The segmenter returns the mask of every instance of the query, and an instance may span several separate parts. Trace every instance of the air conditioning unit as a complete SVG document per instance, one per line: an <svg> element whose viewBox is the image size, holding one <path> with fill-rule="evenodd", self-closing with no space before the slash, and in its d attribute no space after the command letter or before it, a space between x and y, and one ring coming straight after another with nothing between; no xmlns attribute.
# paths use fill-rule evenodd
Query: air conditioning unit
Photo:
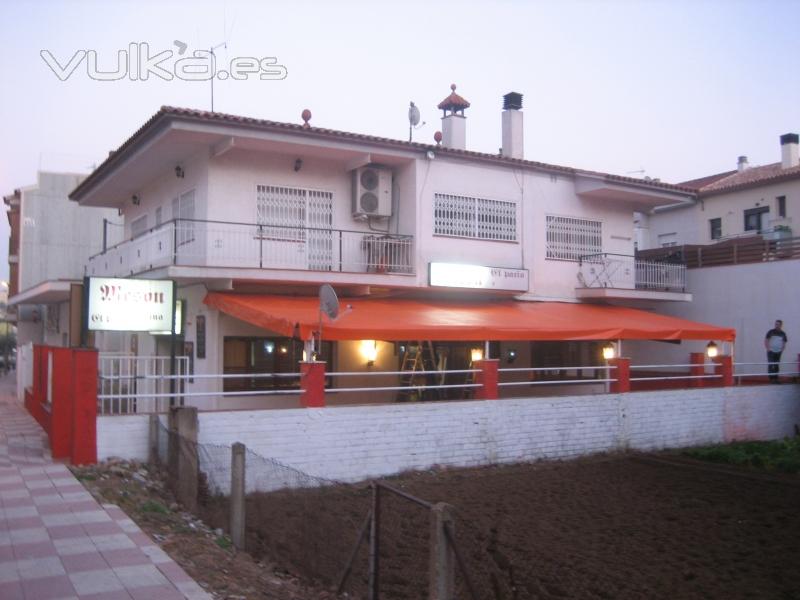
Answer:
<svg viewBox="0 0 800 600"><path fill-rule="evenodd" d="M372 166L367 166L352 170L352 214L354 218L363 219L370 217L390 217L392 213L392 174L390 170Z"/></svg>

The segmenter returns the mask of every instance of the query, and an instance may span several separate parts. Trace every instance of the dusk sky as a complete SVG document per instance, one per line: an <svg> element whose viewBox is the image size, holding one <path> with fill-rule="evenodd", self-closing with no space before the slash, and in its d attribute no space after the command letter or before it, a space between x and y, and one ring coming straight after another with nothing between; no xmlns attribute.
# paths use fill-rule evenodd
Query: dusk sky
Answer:
<svg viewBox="0 0 800 600"><path fill-rule="evenodd" d="M163 105L210 109L209 82L159 79L96 81L87 74L94 51L99 69L112 72L135 44L148 43L150 56L171 50L176 58L226 42L216 52L220 68L240 57L271 58L286 71L285 79L216 80L215 109L221 112L299 123L303 108L311 109L313 125L407 140L407 107L413 99L427 124L415 132L415 140L430 142L441 121L435 105L449 94L451 82L472 105L467 111L467 146L474 151L498 152L502 95L512 90L524 94L526 159L619 174L656 177L676 182L735 168L737 155L747 155L752 165L780 161L779 135L800 130L799 1L747 2L728 1L464 2L186 2L0 2L2 93L0 97L0 191L3 195L35 182L37 170L90 171ZM43 52L63 66L75 59L71 74L62 82L42 57ZM7 243L0 243L0 278L8 278ZM2 219L0 237L8 238L8 220Z"/></svg>

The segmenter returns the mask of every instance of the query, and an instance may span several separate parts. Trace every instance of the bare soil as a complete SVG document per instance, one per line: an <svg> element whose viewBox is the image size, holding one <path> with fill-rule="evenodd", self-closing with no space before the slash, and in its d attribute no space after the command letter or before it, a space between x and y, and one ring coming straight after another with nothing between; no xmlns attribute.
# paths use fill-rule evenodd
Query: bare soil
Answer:
<svg viewBox="0 0 800 600"><path fill-rule="evenodd" d="M663 454L602 457L572 461L459 470L433 470L387 479L386 483L425 500L454 505L456 542L473 588L480 599L800 599L800 477L704 463ZM179 510L164 486L160 474L135 464L116 474L108 466L83 472L86 485L122 507L194 577L219 598L300 600L335 597L330 590L339 581L371 505L372 492L368 484L285 491L248 496L248 554L234 552L217 527L226 527L225 500L205 497L200 510L207 525ZM381 598L417 600L427 597L429 511L389 492L381 492L380 557ZM363 543L344 591L348 598L366 598L368 554ZM470 598L465 577L457 573L457 598ZM152 501L164 506L166 512L155 510Z"/></svg>

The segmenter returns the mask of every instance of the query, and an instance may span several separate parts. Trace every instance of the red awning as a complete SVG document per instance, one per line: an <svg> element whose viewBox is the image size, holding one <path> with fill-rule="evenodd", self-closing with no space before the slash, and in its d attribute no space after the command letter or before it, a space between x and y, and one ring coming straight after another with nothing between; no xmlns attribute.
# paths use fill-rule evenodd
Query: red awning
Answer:
<svg viewBox="0 0 800 600"><path fill-rule="evenodd" d="M377 339L387 341L422 340L452 341L499 340L616 340L707 340L734 341L735 330L624 307L551 302L526 302L510 300L467 302L389 298L342 298L338 319L332 322L323 316L323 338L330 340ZM203 303L238 319L284 336L308 339L319 326L319 300L315 297L299 297L210 292Z"/></svg>

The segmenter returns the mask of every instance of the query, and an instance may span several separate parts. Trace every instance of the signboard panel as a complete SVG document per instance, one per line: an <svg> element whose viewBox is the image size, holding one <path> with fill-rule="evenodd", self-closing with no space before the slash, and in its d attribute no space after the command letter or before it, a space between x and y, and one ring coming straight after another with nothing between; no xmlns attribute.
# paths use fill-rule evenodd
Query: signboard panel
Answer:
<svg viewBox="0 0 800 600"><path fill-rule="evenodd" d="M442 287L480 289L527 292L529 287L529 275L528 270L452 263L442 263L430 262L429 267L429 286Z"/></svg>
<svg viewBox="0 0 800 600"><path fill-rule="evenodd" d="M134 331L171 333L174 321L174 282L165 280L122 279L93 277L88 279L88 304L87 325L89 330L98 331Z"/></svg>

